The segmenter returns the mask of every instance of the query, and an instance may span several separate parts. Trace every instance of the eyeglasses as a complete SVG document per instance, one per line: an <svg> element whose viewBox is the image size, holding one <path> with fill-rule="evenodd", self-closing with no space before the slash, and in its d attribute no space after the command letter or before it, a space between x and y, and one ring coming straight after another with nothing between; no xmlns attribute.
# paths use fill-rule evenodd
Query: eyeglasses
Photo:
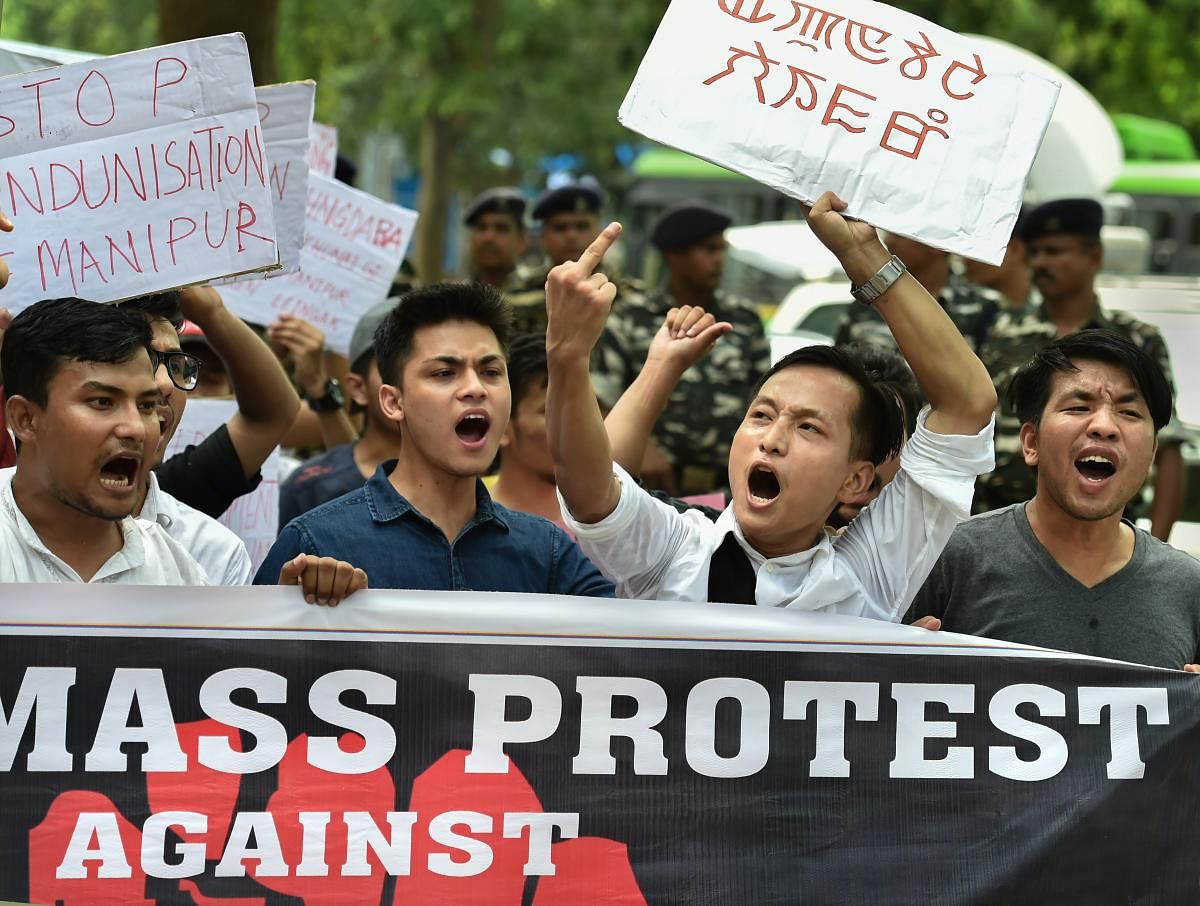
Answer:
<svg viewBox="0 0 1200 906"><path fill-rule="evenodd" d="M181 351L173 351L163 352L152 350L153 363L155 372L161 366L165 366L169 377L173 385L181 390L188 391L194 390L197 385L202 363L199 358Z"/></svg>

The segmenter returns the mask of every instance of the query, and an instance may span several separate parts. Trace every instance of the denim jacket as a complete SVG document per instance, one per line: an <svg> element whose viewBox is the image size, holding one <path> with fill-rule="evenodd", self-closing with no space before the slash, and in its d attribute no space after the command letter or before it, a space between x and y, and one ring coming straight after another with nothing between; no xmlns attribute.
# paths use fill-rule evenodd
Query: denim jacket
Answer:
<svg viewBox="0 0 1200 906"><path fill-rule="evenodd" d="M292 520L281 532L255 577L255 584L276 584L282 565L302 552L344 560L366 571L371 588L494 591L613 597L614 589L563 530L544 518L508 509L493 502L481 481L476 482L476 514L451 543L444 533L395 490L388 478L397 461L391 460L382 464L364 487L318 507Z"/></svg>

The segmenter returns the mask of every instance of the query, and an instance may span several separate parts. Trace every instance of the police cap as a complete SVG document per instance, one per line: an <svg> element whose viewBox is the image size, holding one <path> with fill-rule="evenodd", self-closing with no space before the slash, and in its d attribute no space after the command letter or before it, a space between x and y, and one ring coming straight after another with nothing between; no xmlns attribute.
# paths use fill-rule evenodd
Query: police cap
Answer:
<svg viewBox="0 0 1200 906"><path fill-rule="evenodd" d="M1098 239L1104 219L1103 208L1096 200L1088 198L1064 198L1047 202L1035 208L1024 218L1019 227L1020 238L1029 242L1046 235L1059 234L1077 235Z"/></svg>
<svg viewBox="0 0 1200 906"><path fill-rule="evenodd" d="M733 222L732 216L725 211L701 202L686 202L666 210L653 225L650 235L650 243L661 251L685 248L724 232Z"/></svg>
<svg viewBox="0 0 1200 906"><path fill-rule="evenodd" d="M549 217L561 213L585 213L598 214L602 207L604 200L603 192L597 185L587 182L575 182L552 189L548 189L541 194L535 202L531 215L534 220L543 221Z"/></svg>
<svg viewBox="0 0 1200 906"><path fill-rule="evenodd" d="M493 213L507 214L515 219L518 225L523 227L523 219L526 202L520 190L514 187L493 187L485 190L472 199L465 209L463 223L467 226L473 226L478 217L484 214Z"/></svg>

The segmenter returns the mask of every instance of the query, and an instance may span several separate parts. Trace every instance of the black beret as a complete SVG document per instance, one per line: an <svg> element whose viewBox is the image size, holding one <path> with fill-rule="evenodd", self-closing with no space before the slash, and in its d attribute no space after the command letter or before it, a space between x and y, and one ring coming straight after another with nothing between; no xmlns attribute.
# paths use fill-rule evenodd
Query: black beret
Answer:
<svg viewBox="0 0 1200 906"><path fill-rule="evenodd" d="M655 221L650 234L650 243L661 251L685 248L724 232L733 223L733 217L725 211L700 202L688 202L668 209Z"/></svg>
<svg viewBox="0 0 1200 906"><path fill-rule="evenodd" d="M604 195L599 186L586 182L577 182L544 191L535 202L531 215L534 220L543 221L549 217L561 213L586 213L598 214L604 202Z"/></svg>
<svg viewBox="0 0 1200 906"><path fill-rule="evenodd" d="M511 215L522 227L526 202L520 190L514 187L495 187L483 191L470 201L464 212L463 223L470 227L478 217L487 213L497 213Z"/></svg>
<svg viewBox="0 0 1200 906"><path fill-rule="evenodd" d="M1047 202L1033 209L1019 224L1019 237L1027 242L1050 234L1065 234L1099 238L1104 219L1103 208L1096 200L1088 198L1065 198Z"/></svg>

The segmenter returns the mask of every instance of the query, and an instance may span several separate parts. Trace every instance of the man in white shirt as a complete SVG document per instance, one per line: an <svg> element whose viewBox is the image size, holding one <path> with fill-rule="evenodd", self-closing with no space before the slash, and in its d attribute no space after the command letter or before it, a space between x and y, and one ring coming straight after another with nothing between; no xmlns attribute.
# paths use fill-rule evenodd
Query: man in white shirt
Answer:
<svg viewBox="0 0 1200 906"><path fill-rule="evenodd" d="M616 288L594 268L621 230L612 224L578 261L553 269L547 283L549 381L547 423L564 513L582 548L627 598L751 603L898 620L921 585L957 523L968 517L975 476L991 468L995 392L987 373L940 306L884 247L871 226L841 217L845 204L828 192L814 205L807 219L815 234L835 253L853 282L856 297L879 308L930 403L904 449L900 474L841 536L831 539L824 530L825 519L837 504L852 500L870 487L876 466L900 446L904 429L897 401L874 383L854 357L824 346L801 350L782 360L762 379L732 444L728 470L732 502L715 524L700 514L681 513L649 496L615 464L587 372L591 348L601 334Z"/></svg>
<svg viewBox="0 0 1200 906"><path fill-rule="evenodd" d="M130 518L159 439L158 405L160 398L151 362L149 325L138 315L76 299L57 299L34 304L15 318L5 336L2 366L6 417L21 445L16 468L0 484L0 546L7 555L0 560L0 581L115 582L131 584L208 585L209 579L191 555L156 524Z"/></svg>
<svg viewBox="0 0 1200 906"><path fill-rule="evenodd" d="M0 582L100 582L159 585L209 585L211 579L181 544L167 534L160 522L132 518L160 439L159 407L162 396L154 378L160 356L151 349L152 329L142 315L76 298L40 301L17 316L6 333L0 370L6 417L21 445L16 467L0 476ZM300 556L282 566L278 583L301 586L310 603L335 603L368 583L365 573L331 559Z"/></svg>
<svg viewBox="0 0 1200 906"><path fill-rule="evenodd" d="M244 542L230 529L220 522L180 501L161 489L155 473L151 470L146 497L137 518L142 521L157 524L188 551L203 569L213 584L224 586L251 584L254 572L252 562Z"/></svg>

